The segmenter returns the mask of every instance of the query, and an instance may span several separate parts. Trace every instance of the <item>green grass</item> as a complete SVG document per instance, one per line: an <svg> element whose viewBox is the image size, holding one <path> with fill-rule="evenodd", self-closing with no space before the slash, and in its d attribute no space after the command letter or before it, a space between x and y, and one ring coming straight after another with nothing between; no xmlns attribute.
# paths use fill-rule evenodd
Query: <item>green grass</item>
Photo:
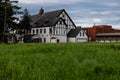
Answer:
<svg viewBox="0 0 120 80"><path fill-rule="evenodd" d="M30 44L14 44L10 45L0 44L0 80L120 80L120 43L69 43L63 44L65 43L59 44L45 44L34 43Z"/></svg>

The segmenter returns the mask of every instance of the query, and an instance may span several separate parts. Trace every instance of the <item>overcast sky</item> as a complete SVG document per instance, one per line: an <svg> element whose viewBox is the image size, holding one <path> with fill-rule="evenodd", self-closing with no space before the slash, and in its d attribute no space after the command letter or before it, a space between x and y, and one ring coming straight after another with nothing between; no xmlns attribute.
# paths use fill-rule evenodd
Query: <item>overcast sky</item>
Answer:
<svg viewBox="0 0 120 80"><path fill-rule="evenodd" d="M120 0L17 0L19 1L19 5L24 9L27 8L29 10L29 14L33 15L34 14L38 14L40 8L43 7L45 11L45 12L61 9L65 9L77 26L88 27L90 27L94 25L92 24L101 25L112 25L114 29L115 28L120 29Z"/></svg>

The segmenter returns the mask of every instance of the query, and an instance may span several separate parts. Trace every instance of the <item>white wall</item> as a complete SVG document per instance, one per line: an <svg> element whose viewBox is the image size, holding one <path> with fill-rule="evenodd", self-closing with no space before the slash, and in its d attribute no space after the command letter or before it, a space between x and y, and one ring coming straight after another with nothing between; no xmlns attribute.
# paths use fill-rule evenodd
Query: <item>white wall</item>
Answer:
<svg viewBox="0 0 120 80"><path fill-rule="evenodd" d="M70 30L75 28L74 24L72 22L65 12L61 12L63 13L59 16L61 17L66 20L65 21L65 23L68 25L67 30L67 34Z"/></svg>
<svg viewBox="0 0 120 80"><path fill-rule="evenodd" d="M45 43L50 43L50 39L49 28L51 27L42 27L38 28L33 28L31 30L31 34L36 34L40 37L39 38L43 39L42 40L42 44L43 42L44 44L44 38L46 38L46 42ZM36 33L36 30L38 29L38 33ZM39 31L42 30L42 33ZM44 30L46 30L45 34L44 31ZM33 33L33 29L35 32Z"/></svg>
<svg viewBox="0 0 120 80"><path fill-rule="evenodd" d="M56 39L58 39L60 43L64 43L67 42L67 36L58 36L54 35L50 37L56 37Z"/></svg>
<svg viewBox="0 0 120 80"><path fill-rule="evenodd" d="M51 43L57 43L57 39L51 39Z"/></svg>
<svg viewBox="0 0 120 80"><path fill-rule="evenodd" d="M82 29L77 36L76 39L77 42L87 42L88 40L88 38L86 34Z"/></svg>
<svg viewBox="0 0 120 80"><path fill-rule="evenodd" d="M76 38L68 38L68 42L76 42Z"/></svg>
<svg viewBox="0 0 120 80"><path fill-rule="evenodd" d="M89 41L85 38L78 38L77 37L76 42L86 42Z"/></svg>
<svg viewBox="0 0 120 80"><path fill-rule="evenodd" d="M36 31L36 29L38 29L38 35L42 39L42 43L44 43L44 38L46 38L46 43L51 43L51 37L56 37L56 39L58 39L60 43L64 43L64 42L67 42L67 37L66 34L65 35L54 35L54 30L52 29L52 34L50 34L50 31L49 31L51 27L44 27L44 28L33 28L31 29L31 34L33 34L32 30L34 29ZM43 30L42 33L40 33L40 29L42 29ZM46 29L46 33L44 33L44 29ZM36 34L36 32L34 34ZM52 39L53 42L54 42ZM53 28L53 27L52 28Z"/></svg>

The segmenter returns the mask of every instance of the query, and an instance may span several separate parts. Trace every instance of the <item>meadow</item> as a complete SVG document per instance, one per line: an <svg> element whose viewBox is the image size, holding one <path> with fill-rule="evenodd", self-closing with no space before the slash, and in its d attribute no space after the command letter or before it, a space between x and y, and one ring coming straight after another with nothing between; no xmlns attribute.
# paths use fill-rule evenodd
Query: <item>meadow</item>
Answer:
<svg viewBox="0 0 120 80"><path fill-rule="evenodd" d="M49 44L31 43L29 44L0 44L0 80L120 80L120 43L69 43Z"/></svg>

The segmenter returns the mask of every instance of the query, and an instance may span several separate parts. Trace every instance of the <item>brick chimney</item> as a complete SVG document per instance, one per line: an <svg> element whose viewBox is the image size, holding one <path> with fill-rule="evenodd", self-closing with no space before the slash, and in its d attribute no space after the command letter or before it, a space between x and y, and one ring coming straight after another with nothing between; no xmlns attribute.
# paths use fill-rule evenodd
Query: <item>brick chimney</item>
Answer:
<svg viewBox="0 0 120 80"><path fill-rule="evenodd" d="M44 10L41 6L41 9L39 11L39 15L40 15L44 14Z"/></svg>

